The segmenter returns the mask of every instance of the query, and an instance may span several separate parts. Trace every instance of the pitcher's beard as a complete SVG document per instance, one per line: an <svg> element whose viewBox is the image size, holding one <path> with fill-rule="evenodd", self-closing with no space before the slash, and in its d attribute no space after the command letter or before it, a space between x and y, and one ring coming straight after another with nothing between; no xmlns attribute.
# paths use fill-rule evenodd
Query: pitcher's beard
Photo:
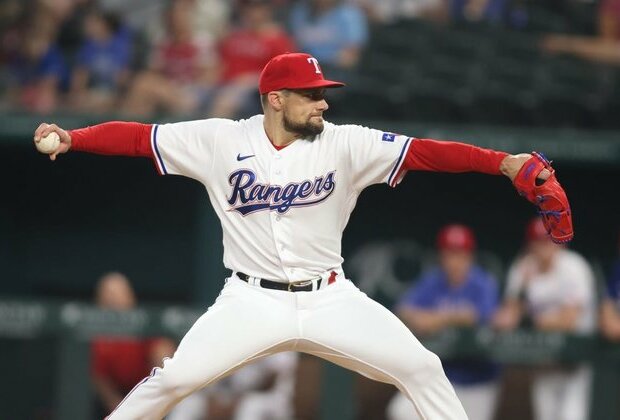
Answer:
<svg viewBox="0 0 620 420"><path fill-rule="evenodd" d="M323 132L324 126L323 122L313 123L311 119L304 123L300 123L294 122L289 119L285 113L283 116L283 121L284 127L287 131L299 134L303 138L313 137Z"/></svg>

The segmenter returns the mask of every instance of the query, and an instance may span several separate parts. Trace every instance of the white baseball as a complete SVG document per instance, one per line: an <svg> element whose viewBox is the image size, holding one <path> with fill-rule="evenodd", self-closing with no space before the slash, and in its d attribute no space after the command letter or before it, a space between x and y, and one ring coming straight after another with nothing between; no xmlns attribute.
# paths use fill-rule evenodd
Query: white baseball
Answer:
<svg viewBox="0 0 620 420"><path fill-rule="evenodd" d="M56 132L52 132L46 136L41 138L39 142L35 142L36 147L39 152L46 154L52 154L57 149L60 144L60 137Z"/></svg>

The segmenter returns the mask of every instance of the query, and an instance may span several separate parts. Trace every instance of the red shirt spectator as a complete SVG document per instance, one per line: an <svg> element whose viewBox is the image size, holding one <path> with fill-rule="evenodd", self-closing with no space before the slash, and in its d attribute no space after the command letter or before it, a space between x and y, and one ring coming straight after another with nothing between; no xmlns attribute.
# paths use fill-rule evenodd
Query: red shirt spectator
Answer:
<svg viewBox="0 0 620 420"><path fill-rule="evenodd" d="M608 40L620 41L620 0L602 0L599 11L599 29L602 37Z"/></svg>
<svg viewBox="0 0 620 420"><path fill-rule="evenodd" d="M182 83L194 83L203 77L205 67L212 66L215 60L210 41L205 40L194 39L178 40L169 39L164 41L158 45L153 60L153 68L169 79Z"/></svg>
<svg viewBox="0 0 620 420"><path fill-rule="evenodd" d="M220 55L223 65L222 81L226 82L239 76L251 73L258 74L271 58L277 55L287 52L292 52L296 50L294 43L290 37L281 29L275 27L268 31L260 32L249 29L242 28L233 32L222 40L219 47Z"/></svg>
<svg viewBox="0 0 620 420"><path fill-rule="evenodd" d="M121 338L99 337L91 342L91 372L94 377L106 378L117 386L118 391L124 395L130 391L135 385L148 375L150 368L148 358L150 343L144 340L135 338Z"/></svg>

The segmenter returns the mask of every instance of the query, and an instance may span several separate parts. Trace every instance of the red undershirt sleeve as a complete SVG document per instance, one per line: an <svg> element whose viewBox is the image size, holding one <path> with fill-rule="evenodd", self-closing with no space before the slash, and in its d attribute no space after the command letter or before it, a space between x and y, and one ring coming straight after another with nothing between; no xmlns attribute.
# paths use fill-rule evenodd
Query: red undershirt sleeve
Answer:
<svg viewBox="0 0 620 420"><path fill-rule="evenodd" d="M106 155L116 155L149 157L153 158L153 153L151 145L151 135L152 125L133 122L122 122L114 121L79 129L69 131L71 138L71 150Z"/></svg>
<svg viewBox="0 0 620 420"><path fill-rule="evenodd" d="M499 166L508 153L482 148L464 143L426 139L414 139L407 153L402 170L416 170L457 173L462 172L476 172L494 175L501 175Z"/></svg>

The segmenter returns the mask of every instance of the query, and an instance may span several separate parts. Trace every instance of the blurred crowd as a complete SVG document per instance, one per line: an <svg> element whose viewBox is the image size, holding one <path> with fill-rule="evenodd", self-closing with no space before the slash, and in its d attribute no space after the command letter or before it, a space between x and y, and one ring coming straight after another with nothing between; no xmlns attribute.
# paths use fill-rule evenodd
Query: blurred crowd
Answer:
<svg viewBox="0 0 620 420"><path fill-rule="evenodd" d="M443 25L461 21L482 22L518 29L528 26L531 5L563 14L571 14L572 5L590 4L598 29L589 34L548 36L540 47L551 53L571 54L587 59L620 65L620 1L548 0L534 2L525 0L170 0L5 0L0 5L0 101L2 108L47 113L61 110L79 113L120 113L136 117L177 114L228 117L245 116L260 111L256 93L257 77L264 64L273 56L283 52L300 50L315 55L330 77L346 79L359 62L373 25L381 25L400 19L426 19Z"/></svg>
<svg viewBox="0 0 620 420"><path fill-rule="evenodd" d="M6 104L30 111L46 113L62 108L78 112L91 113L119 111L134 116L149 116L158 112L168 114L196 114L229 117L256 110L256 89L258 76L264 65L275 55L300 49L315 55L325 67L344 69L354 66L368 35L367 20L358 5L333 0L315 0L304 2L257 0L161 0L124 2L113 0L16 0L3 3L1 14L9 29L3 30L0 57Z"/></svg>
<svg viewBox="0 0 620 420"><path fill-rule="evenodd" d="M477 240L474 231L464 224L444 225L437 234L435 263L424 269L397 301L393 310L420 340L453 328L490 328L500 331L528 328L539 331L589 335L598 331L608 340L620 342L620 259L613 267L599 306L599 293L592 267L582 255L550 240L540 218L534 218L526 225L522 251L514 259L504 281L499 283L490 270L476 260ZM185 399L170 415L169 419L231 419L254 420L298 419L309 420L318 418L320 398L320 368L310 355L299 357L293 353L283 353L265 358L236 372L231 376ZM92 342L92 377L97 396L99 415L114 408L126 393L154 366L158 366L174 353L176 342L162 337L146 339L101 337ZM530 406L534 420L587 420L589 416L593 369L586 363L552 363L529 370L530 401L521 401L521 405ZM474 357L470 359L442 359L445 371L470 417L477 420L492 420L499 415L497 409L502 387L511 382L511 367ZM128 279L120 273L108 273L99 280L95 300L100 307L110 310L127 310L135 307L136 299ZM399 392L381 408L388 420L416 420L412 404ZM370 413L374 404L382 404L371 398L357 403Z"/></svg>

